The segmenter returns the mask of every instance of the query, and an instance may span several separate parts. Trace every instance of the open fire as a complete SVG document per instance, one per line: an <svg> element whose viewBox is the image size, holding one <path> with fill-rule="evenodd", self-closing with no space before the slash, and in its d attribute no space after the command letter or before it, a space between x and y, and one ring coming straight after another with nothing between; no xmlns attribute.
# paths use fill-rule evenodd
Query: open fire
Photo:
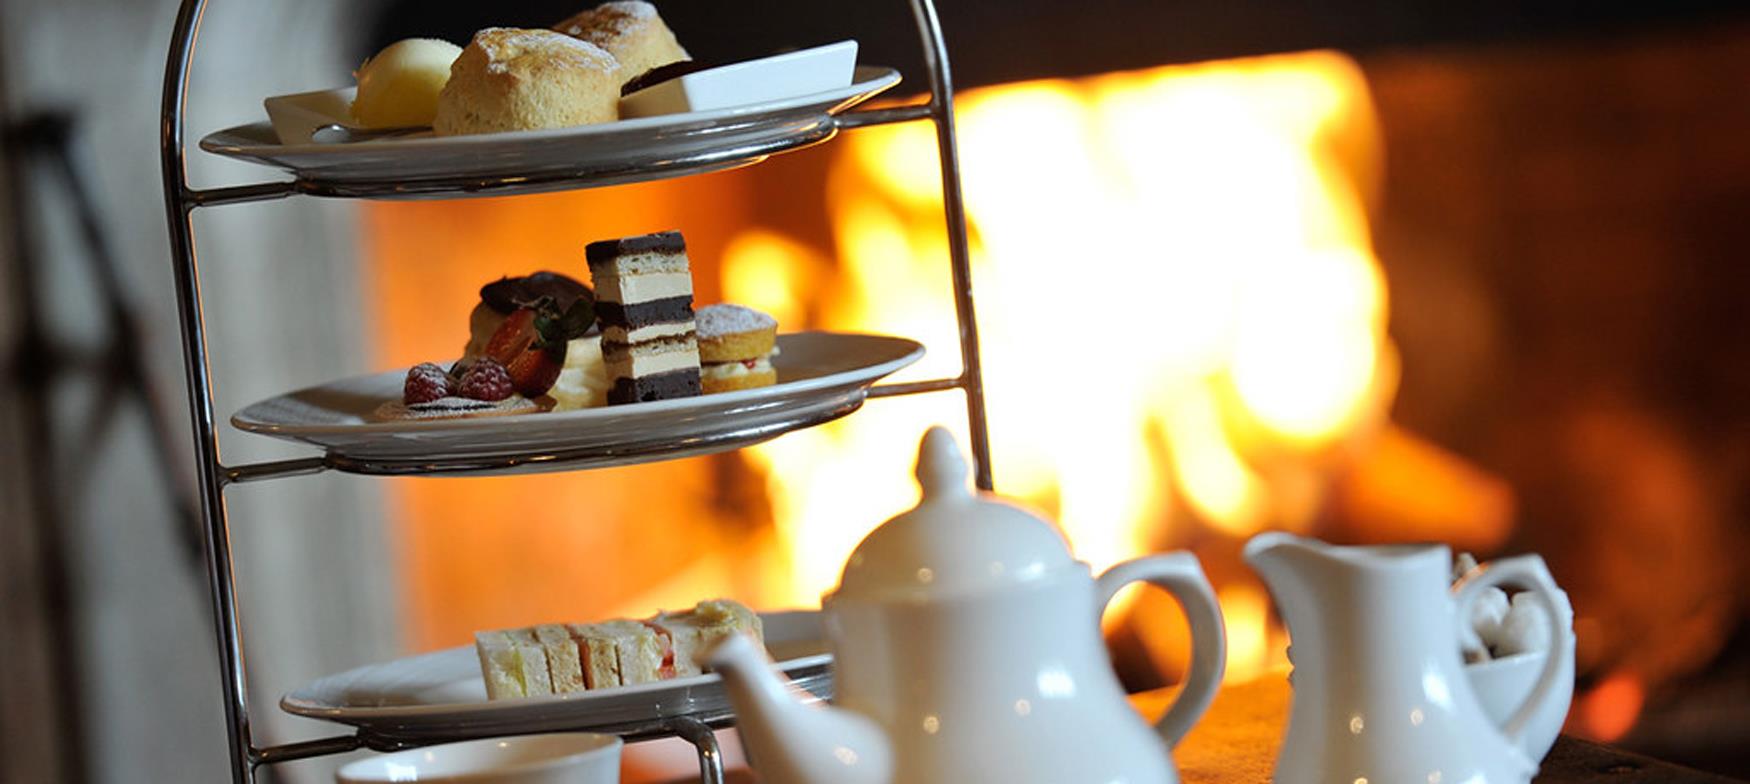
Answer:
<svg viewBox="0 0 1750 784"><path fill-rule="evenodd" d="M1238 563L1239 544L1255 531L1279 527L1348 541L1439 540L1487 554L1511 535L1515 499L1505 483L1388 421L1399 365L1386 331L1388 290L1369 236L1383 156L1374 111L1360 68L1342 55L1320 52L967 90L957 99L997 487L1059 521L1077 556L1099 569L1142 553L1189 547L1205 560L1229 626L1229 679L1247 680L1283 663L1284 634L1259 583ZM721 594L764 607L815 606L853 547L873 526L916 500L909 469L919 434L932 422L963 430L963 400L951 393L876 400L851 417L734 454L604 471L497 479L392 482L411 647L458 645L476 629L609 615L635 616ZM478 285L495 277L549 267L581 276L584 241L670 228L687 232L700 302L737 301L774 313L784 328L877 331L919 339L933 351L907 378L950 376L959 371L933 136L922 124L865 129L755 169L599 191L461 202L371 204L365 209L368 282L385 308L375 364L392 367L458 351ZM1164 596L1142 591L1120 599L1106 619L1109 635L1162 680L1174 680L1185 666L1186 632ZM1608 713L1612 726L1633 724L1633 707Z"/></svg>
<svg viewBox="0 0 1750 784"><path fill-rule="evenodd" d="M1078 556L1100 569L1203 528L1236 538L1268 526L1307 527L1343 445L1379 425L1395 378L1385 326L1385 286L1370 249L1365 206L1377 168L1377 137L1359 69L1340 55L1318 53L968 91L958 103L996 475L1002 492L1032 502L1060 521ZM802 313L806 297L820 297L818 327L914 335L936 350L920 373L952 376L957 370L935 151L929 126L908 124L846 135L829 174L828 208L839 269L823 291L798 280L817 266L802 243L760 228L732 240L723 258L724 294L779 313ZM937 397L871 405L857 416L749 450L767 472L776 528L791 565L782 600L807 605L833 585L839 564L870 527L916 498L904 471L921 421L959 422L960 399ZM1240 583L1220 595L1235 631L1230 678L1248 679L1267 663L1264 594Z"/></svg>

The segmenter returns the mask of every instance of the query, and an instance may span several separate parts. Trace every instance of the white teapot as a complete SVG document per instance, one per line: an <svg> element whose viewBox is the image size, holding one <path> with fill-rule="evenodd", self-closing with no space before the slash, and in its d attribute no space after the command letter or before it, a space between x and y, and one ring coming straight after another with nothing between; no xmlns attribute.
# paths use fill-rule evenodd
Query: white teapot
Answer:
<svg viewBox="0 0 1750 784"><path fill-rule="evenodd" d="M966 463L948 431L937 427L924 435L916 472L924 493L917 507L879 526L851 554L837 590L824 598L825 627L834 656L836 708L799 703L750 639L734 636L715 649L710 663L724 679L750 761L768 784L915 784L981 782L1060 784L1116 782L1170 784L1178 779L1169 751L1209 706L1225 667L1224 630L1217 602L1196 558L1188 553L1151 556L1119 564L1095 579L1086 564L1072 559L1063 540L1048 523L1013 506L979 498L968 487ZM1187 612L1194 639L1188 681L1179 699L1153 729L1131 708L1111 668L1098 623L1105 605L1121 587L1140 579L1170 590Z"/></svg>

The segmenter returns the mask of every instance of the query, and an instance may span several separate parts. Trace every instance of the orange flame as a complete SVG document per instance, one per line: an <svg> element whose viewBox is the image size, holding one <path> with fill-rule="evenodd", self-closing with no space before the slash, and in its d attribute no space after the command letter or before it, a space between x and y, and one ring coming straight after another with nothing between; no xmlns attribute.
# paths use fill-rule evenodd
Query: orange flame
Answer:
<svg viewBox="0 0 1750 784"><path fill-rule="evenodd" d="M1627 673L1616 673L1606 678L1581 698L1577 717L1581 730L1585 735L1603 742L1617 741L1634 726L1646 698L1645 686L1639 678Z"/></svg>
<svg viewBox="0 0 1750 784"><path fill-rule="evenodd" d="M1353 63L1334 52L1308 54L968 90L959 99L959 119L996 476L1001 490L1054 512L1078 555L1098 569L1156 548L1193 517L1223 533L1239 537L1267 525L1300 525L1309 513L1307 482L1279 457L1314 458L1381 415L1395 383L1395 361L1384 338L1386 299L1383 278L1370 250L1365 205L1377 166L1376 130L1362 75ZM848 133L831 171L828 205L840 264L815 327L884 332L920 338L933 351L916 377L953 375L959 370L940 210L939 172L931 127L915 124ZM942 395L879 401L852 418L753 449L768 471L778 533L793 566L787 600L810 604L834 583L838 566L869 528L915 500L904 466L924 422L963 423L961 399ZM723 260L724 293L785 312L801 312L803 285L779 280L785 272L818 269L799 244L760 229L731 241ZM1236 587L1221 592L1235 630L1232 673L1245 678L1267 662L1266 604L1256 588Z"/></svg>

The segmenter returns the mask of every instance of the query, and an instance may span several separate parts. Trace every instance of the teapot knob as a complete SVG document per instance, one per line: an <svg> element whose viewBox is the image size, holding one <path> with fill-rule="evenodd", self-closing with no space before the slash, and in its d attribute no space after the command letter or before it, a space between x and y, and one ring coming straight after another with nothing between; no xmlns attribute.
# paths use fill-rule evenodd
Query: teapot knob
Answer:
<svg viewBox="0 0 1750 784"><path fill-rule="evenodd" d="M916 475L925 499L953 496L967 496L971 493L967 481L969 472L966 460L956 440L947 428L936 424L928 430L921 441L916 469Z"/></svg>

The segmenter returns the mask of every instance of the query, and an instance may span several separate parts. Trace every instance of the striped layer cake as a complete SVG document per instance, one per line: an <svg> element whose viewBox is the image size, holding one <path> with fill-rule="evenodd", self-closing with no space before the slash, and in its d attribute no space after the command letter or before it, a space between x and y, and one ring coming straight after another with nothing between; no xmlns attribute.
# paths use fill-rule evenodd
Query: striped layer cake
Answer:
<svg viewBox="0 0 1750 784"><path fill-rule="evenodd" d="M596 294L596 312L602 331L602 353L611 384L607 403L615 405L700 395L700 365L692 304L692 281L683 237L679 232L665 232L588 244L585 251Z"/></svg>

